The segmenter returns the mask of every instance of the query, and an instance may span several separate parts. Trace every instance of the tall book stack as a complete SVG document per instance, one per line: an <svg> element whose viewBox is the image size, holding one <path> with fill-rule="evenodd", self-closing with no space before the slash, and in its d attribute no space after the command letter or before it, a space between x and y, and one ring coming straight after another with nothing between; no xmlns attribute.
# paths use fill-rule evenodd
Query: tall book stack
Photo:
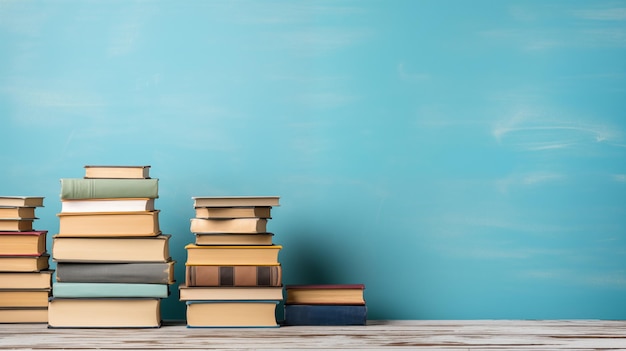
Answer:
<svg viewBox="0 0 626 351"><path fill-rule="evenodd" d="M169 296L169 285L174 282L174 264L169 253L169 235L161 233L159 225L159 210L155 209L155 200L158 196L158 179L149 178L149 166L85 166L85 178L61 178L61 205L59 233L53 237L52 258L57 264L52 298L49 304L49 327L82 328L112 328L119 327L132 328L161 327L160 307L161 299Z"/></svg>
<svg viewBox="0 0 626 351"><path fill-rule="evenodd" d="M186 301L187 327L279 327L276 318L276 306L283 300L282 285L282 268L278 260L278 255L282 247L273 243L273 233L267 232L267 223L271 216L271 207L279 205L279 197L194 197L195 217L191 219L190 231L195 234L195 243L186 246L187 254L185 285L179 286L181 301Z"/></svg>
<svg viewBox="0 0 626 351"><path fill-rule="evenodd" d="M367 309L364 297L365 286L361 284L328 284L324 285L289 285L285 286L286 296L284 311L285 324L293 326L302 325L365 325L367 318Z"/></svg>
<svg viewBox="0 0 626 351"><path fill-rule="evenodd" d="M48 319L48 300L51 288L51 278L53 271L49 270L49 257L46 246L46 239L47 231L34 229L33 224L36 219L35 212L36 207L42 207L44 198L29 196L0 196L0 323L46 323Z"/></svg>

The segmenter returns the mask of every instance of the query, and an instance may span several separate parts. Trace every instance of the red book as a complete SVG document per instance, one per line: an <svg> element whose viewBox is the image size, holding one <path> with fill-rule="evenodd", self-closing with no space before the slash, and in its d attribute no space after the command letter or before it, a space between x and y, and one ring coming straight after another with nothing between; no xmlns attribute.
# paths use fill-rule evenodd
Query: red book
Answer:
<svg viewBox="0 0 626 351"><path fill-rule="evenodd" d="M46 252L46 237L47 231L0 231L0 256L40 256Z"/></svg>
<svg viewBox="0 0 626 351"><path fill-rule="evenodd" d="M365 305L364 292L365 284L312 284L310 285L288 285L285 287L286 291L286 304L329 305Z"/></svg>

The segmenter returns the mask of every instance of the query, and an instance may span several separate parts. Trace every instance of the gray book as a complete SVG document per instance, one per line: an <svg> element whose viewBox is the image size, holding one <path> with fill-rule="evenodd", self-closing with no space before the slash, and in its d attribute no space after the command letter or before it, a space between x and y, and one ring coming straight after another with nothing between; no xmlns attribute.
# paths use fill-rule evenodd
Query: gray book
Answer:
<svg viewBox="0 0 626 351"><path fill-rule="evenodd" d="M175 261L166 262L110 263L78 263L58 262L56 269L56 282L91 283L134 283L157 284L173 284L175 280L174 277L174 265Z"/></svg>

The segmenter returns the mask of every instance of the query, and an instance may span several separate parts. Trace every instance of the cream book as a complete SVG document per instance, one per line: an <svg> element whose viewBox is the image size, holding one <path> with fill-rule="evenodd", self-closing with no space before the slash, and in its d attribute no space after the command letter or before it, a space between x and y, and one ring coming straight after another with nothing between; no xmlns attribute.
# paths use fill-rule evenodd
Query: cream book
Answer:
<svg viewBox="0 0 626 351"><path fill-rule="evenodd" d="M266 232L267 223L267 219L257 218L218 219L211 219L191 218L190 232L195 233L239 233L243 234L248 233L262 233Z"/></svg>
<svg viewBox="0 0 626 351"><path fill-rule="evenodd" d="M261 206L266 207L279 206L279 196L203 196L191 197L194 201L194 207L248 207Z"/></svg>
<svg viewBox="0 0 626 351"><path fill-rule="evenodd" d="M79 199L73 200L67 199L61 201L61 213L87 213L110 212L134 212L155 211L155 199L147 198L109 198L107 199Z"/></svg>
<svg viewBox="0 0 626 351"><path fill-rule="evenodd" d="M150 178L149 176L150 166L147 165L141 166L106 165L85 165L85 178L96 178L129 179L145 179Z"/></svg>
<svg viewBox="0 0 626 351"><path fill-rule="evenodd" d="M111 212L89 213L61 213L57 214L60 223L58 236L155 236L160 234L159 223L159 210L155 211L133 212Z"/></svg>
<svg viewBox="0 0 626 351"><path fill-rule="evenodd" d="M271 207L195 207L195 217L198 218L214 219L243 218L271 218Z"/></svg>
<svg viewBox="0 0 626 351"><path fill-rule="evenodd" d="M34 196L0 196L0 206L5 207L43 207L43 203L44 197Z"/></svg>
<svg viewBox="0 0 626 351"><path fill-rule="evenodd" d="M283 300L283 290L282 286L276 287L227 287L223 286L211 287L189 287L182 284L179 288L180 301L213 300Z"/></svg>
<svg viewBox="0 0 626 351"><path fill-rule="evenodd" d="M187 301L187 325L190 327L278 327L275 314L277 305L279 301L221 301Z"/></svg>
<svg viewBox="0 0 626 351"><path fill-rule="evenodd" d="M274 265L278 264L278 253L283 247L279 245L255 246L202 246L191 244L184 247L187 251L187 265Z"/></svg>
<svg viewBox="0 0 626 351"><path fill-rule="evenodd" d="M113 299L83 298L79 299L75 298L54 298L50 300L48 308L49 314L48 327L53 328L155 328L161 326L160 309L160 299L146 298L117 298Z"/></svg>
<svg viewBox="0 0 626 351"><path fill-rule="evenodd" d="M52 246L52 253L55 260L59 262L88 262L92 263L101 262L166 262L170 260L169 248L168 244L170 235L161 235L154 237L64 237L57 235L53 237Z"/></svg>

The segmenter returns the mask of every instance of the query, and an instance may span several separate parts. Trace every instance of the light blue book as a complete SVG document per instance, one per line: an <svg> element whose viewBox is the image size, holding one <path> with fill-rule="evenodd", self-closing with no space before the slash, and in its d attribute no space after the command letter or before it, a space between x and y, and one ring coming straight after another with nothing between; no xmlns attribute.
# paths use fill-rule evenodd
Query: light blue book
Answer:
<svg viewBox="0 0 626 351"><path fill-rule="evenodd" d="M125 283L82 283L60 282L54 282L52 289L52 296L60 298L106 298L137 297L166 298L169 296L169 286L165 284L147 284Z"/></svg>

